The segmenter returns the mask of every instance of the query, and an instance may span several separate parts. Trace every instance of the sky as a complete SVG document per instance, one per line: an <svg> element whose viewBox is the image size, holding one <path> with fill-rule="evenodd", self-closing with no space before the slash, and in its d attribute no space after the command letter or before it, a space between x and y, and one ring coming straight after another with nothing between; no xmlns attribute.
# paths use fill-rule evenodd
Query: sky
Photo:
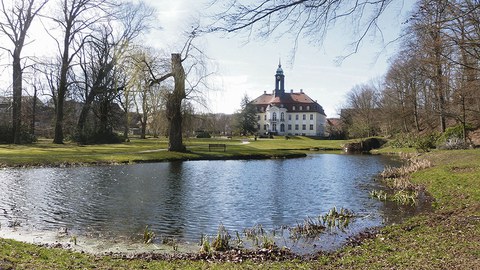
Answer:
<svg viewBox="0 0 480 270"><path fill-rule="evenodd" d="M355 85L369 82L370 80L379 78L385 74L388 68L388 61L394 54L399 44L384 45L400 35L402 23L412 8L412 1L393 1L398 4L390 7L381 19L384 41L377 36L367 36L359 52L349 57L339 65L335 60L340 56L345 55L353 38L349 31L349 25L337 25L327 33L323 46L314 45L305 40L301 40L296 53L292 55L293 41L289 38L252 39L248 41L243 34L231 35L210 34L202 37L198 42L212 62L216 73L208 79L212 88L206 92L209 103L208 107L210 112L219 113L232 113L239 109L242 97L246 95L251 99L258 97L265 91L270 92L274 89L274 76L280 59L285 76L285 87L287 91L293 89L296 93L301 89L314 100L322 105L328 117L338 117L339 110L345 103L346 93ZM158 23L162 30L150 32L148 39L153 44L160 40L167 43L174 42L179 32L190 28L192 20L206 21L201 17L216 11L206 7L199 0L147 0L157 9Z"/></svg>
<svg viewBox="0 0 480 270"><path fill-rule="evenodd" d="M262 39L256 38L246 39L244 33L227 35L215 33L203 35L195 40L195 45L201 48L209 60L210 72L215 72L207 80L209 87L200 91L207 97L207 108L198 106L198 110L206 112L231 114L240 109L241 100L246 95L252 100L265 92L270 92L274 89L275 73L280 60L285 76L285 87L288 92L292 88L296 93L302 89L306 94L323 106L327 117L338 117L339 110L344 106L347 92L355 86L379 78L385 74L388 68L388 61L395 53L399 44L384 45L400 35L403 22L412 8L414 0L394 1L381 18L380 22L384 36L383 42L378 36L367 36L358 53L351 56L338 65L335 60L348 52L348 45L352 42L351 25L339 24L329 30L322 46L310 44L307 40L301 39L296 53L292 55L293 41L289 37ZM181 33L190 29L194 21L204 25L209 15L218 11L218 7L209 7L205 4L212 0L142 0L156 8L157 17L154 23L154 29L144 36L142 42L149 46L168 51L184 44L186 38ZM33 42L24 49L26 55L40 55L54 45L49 37L45 35L41 25L37 23L30 31ZM2 82L11 81L5 76L10 70L10 66L0 65ZM6 54L1 54L0 58L7 61ZM35 34L41 32L41 37Z"/></svg>

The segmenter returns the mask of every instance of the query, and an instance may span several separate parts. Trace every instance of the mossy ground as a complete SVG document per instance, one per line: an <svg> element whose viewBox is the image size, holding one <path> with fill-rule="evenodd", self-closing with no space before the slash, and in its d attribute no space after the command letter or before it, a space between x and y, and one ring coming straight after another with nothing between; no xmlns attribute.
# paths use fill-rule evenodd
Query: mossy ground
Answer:
<svg viewBox="0 0 480 270"><path fill-rule="evenodd" d="M261 269L480 269L480 150L435 151L421 154L421 158L427 158L433 162L433 167L414 173L412 179L414 183L424 186L434 199L434 211L411 218L404 223L386 227L373 237L354 247L346 247L333 253L318 256L312 260L293 260L281 262L255 262L248 260L238 263L179 260L122 259L109 256L95 256L54 248L46 248L4 239L0 239L0 269ZM122 155L130 163L140 151L155 150L146 142L133 142L131 146L127 145L107 146L91 146L83 147L70 145L58 146L49 145L15 146L0 146L0 163L19 166L25 161L24 165L36 164L36 158L49 156L42 151L57 151L59 157L48 160L54 162L74 162L99 161L98 157L112 157L111 161L118 161ZM289 140L287 144L280 140L275 140L242 145L241 140L227 142L227 151L235 151L246 154L253 151L267 151L264 153L279 153L275 151L294 151L316 147L327 148L323 143L334 145L341 145L338 141L319 141L307 139L299 139L294 146L295 140ZM204 150L192 150L193 154L208 155L207 141L192 140L186 143L192 147L196 146ZM156 161L167 152L152 152ZM84 159L75 157L75 152L85 155ZM158 142L158 149L167 146ZM88 160L89 152L93 155ZM287 148L293 150L278 150ZM219 156L224 155L218 151ZM114 148L116 153L111 153Z"/></svg>

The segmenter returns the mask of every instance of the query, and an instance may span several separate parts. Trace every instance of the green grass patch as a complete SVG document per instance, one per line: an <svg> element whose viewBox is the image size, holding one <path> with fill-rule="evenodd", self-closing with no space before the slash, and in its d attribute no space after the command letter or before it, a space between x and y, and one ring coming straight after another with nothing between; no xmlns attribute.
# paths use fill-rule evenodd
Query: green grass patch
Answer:
<svg viewBox="0 0 480 270"><path fill-rule="evenodd" d="M293 260L281 262L254 262L248 259L240 263L179 260L120 259L107 256L97 256L82 254L60 249L51 249L4 239L0 239L0 269L260 269L447 269L477 269L480 261L480 150L434 151L421 154L421 158L429 159L435 166L413 173L411 181L424 187L434 200L434 210L411 218L403 223L386 227L376 232L357 246L349 246L330 254L319 255L312 260ZM183 158L187 155L197 158L258 153L268 154L300 152L307 148L332 146L340 141L318 141L306 138L300 138L289 140L281 139L252 141L248 144L243 143L241 139L223 140L227 147L227 152L208 152L208 142L220 143L218 139L203 140L198 139L187 140L187 146L191 153L181 154L162 152L149 152L139 155L140 151L159 149L166 146L165 141L159 140L134 141L119 145L87 146L83 147L68 145L59 146L41 143L29 146L0 146L0 162L9 162L4 154L21 159L32 159L54 155L69 157L79 154L90 155L91 160L107 159L133 161L140 158L147 160L153 159ZM56 161L62 161L61 157L50 157Z"/></svg>
<svg viewBox="0 0 480 270"><path fill-rule="evenodd" d="M283 136L275 139L261 139L245 138L223 139L219 138L203 139L185 139L188 153L167 152L168 144L167 139L133 139L129 142L119 144L89 145L82 146L72 143L57 145L48 140L40 140L36 143L28 145L0 145L0 165L7 166L56 166L64 164L130 163L178 160L211 159L252 158L269 158L295 156L311 149L320 150L340 150L344 141L318 140L302 137L286 140ZM226 144L226 152L218 148L209 151L208 144Z"/></svg>

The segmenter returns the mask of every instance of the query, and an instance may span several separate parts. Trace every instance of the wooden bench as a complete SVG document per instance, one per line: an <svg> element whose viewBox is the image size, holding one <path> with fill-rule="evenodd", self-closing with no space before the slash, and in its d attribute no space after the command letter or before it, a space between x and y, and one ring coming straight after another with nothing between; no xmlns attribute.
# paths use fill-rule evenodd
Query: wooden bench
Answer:
<svg viewBox="0 0 480 270"><path fill-rule="evenodd" d="M226 144L209 144L209 153L213 147L213 149L218 148L223 148L224 153L226 150Z"/></svg>

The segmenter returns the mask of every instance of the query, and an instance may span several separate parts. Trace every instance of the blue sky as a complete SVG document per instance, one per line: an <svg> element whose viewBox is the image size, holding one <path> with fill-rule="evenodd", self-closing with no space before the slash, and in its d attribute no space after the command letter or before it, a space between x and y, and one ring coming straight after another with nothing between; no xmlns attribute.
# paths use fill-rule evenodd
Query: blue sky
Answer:
<svg viewBox="0 0 480 270"><path fill-rule="evenodd" d="M398 37L401 31L401 26L412 6L414 1L394 1L394 3L380 20L385 38L384 42L377 36L367 36L359 52L349 57L340 66L335 63L336 58L348 52L348 46L352 40L351 25L338 24L329 31L322 46L315 46L302 39L292 61L293 41L287 37L266 39L251 39L248 43L243 35L229 35L211 34L203 36L195 41L203 50L210 59L212 70L216 72L208 80L210 88L202 90L208 100L208 109L198 107L200 110L217 113L232 113L239 109L242 97L247 94L252 100L266 91L270 93L274 88L274 76L280 57L285 75L285 86L287 90L302 90L324 107L327 117L336 117L339 110L345 102L346 93L354 86L384 76L388 67L388 60L396 51L398 44L389 45L385 48L385 43ZM145 43L168 52L174 52L176 47L183 44L185 38L180 33L191 28L192 22L197 21L204 24L208 18L204 17L217 11L204 5L212 0L143 0L156 8L158 17L154 24L162 29L152 30L145 38ZM50 45L38 45L52 40L45 35L40 24L36 23L37 29L31 28L31 39L36 40L25 48L24 55L42 55ZM4 77L10 72L10 67L1 65L2 89L8 79ZM3 53L1 64L8 60ZM34 33L43 33L37 38Z"/></svg>
<svg viewBox="0 0 480 270"><path fill-rule="evenodd" d="M305 40L301 40L293 62L291 61L292 55L293 41L287 37L262 40L255 39L247 42L243 35L209 35L202 38L199 42L207 54L214 62L218 70L210 80L213 90L206 91L210 101L209 108L211 112L231 113L239 109L241 98L246 94L252 99L260 95L265 91L269 92L274 89L274 76L280 57L285 74L286 89L297 91L302 89L313 99L323 106L328 117L336 117L339 110L345 102L346 93L354 86L384 76L388 67L388 59L395 54L398 44L389 45L385 48L386 43L396 38L401 32L401 23L406 17L412 6L412 1L397 1L387 11L381 19L382 29L385 39L381 40L378 35L367 36L359 52L349 57L339 66L335 61L336 57L347 54L348 45L352 42L353 34L349 31L351 26L338 24L328 32L327 36L322 46L314 46ZM189 29L191 21L204 15L216 11L202 7L202 1L188 0L149 0L157 8L159 24L164 30L151 32L151 40L168 38L170 42L175 42L175 33L182 29ZM206 20L200 19L201 23Z"/></svg>

